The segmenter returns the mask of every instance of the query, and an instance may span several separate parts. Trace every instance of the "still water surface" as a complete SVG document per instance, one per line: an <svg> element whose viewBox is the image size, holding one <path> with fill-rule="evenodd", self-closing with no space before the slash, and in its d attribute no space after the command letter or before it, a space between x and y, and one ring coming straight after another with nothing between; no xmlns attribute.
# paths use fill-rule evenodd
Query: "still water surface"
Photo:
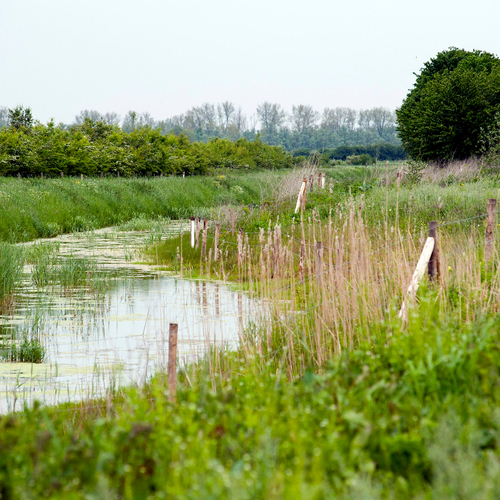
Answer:
<svg viewBox="0 0 500 500"><path fill-rule="evenodd" d="M178 350L180 363L191 361L204 354L210 345L219 344L233 349L249 319L255 312L253 304L246 295L232 291L222 284L179 279L153 270L149 266L133 264L138 249L147 241L148 233L128 232L105 230L86 235L70 235L59 238L59 256L90 256L113 277L111 288L101 298L82 292L68 294L56 289L37 289L29 284L30 269L26 268L26 285L19 293L14 314L0 318L3 334L36 329L40 332L40 339L47 353L43 364L19 363L0 363L0 413L22 408L25 403L30 404L36 399L46 404L80 400L91 396L102 395L114 385L144 382L159 369L165 369L168 356L168 339L169 323L179 324Z"/></svg>

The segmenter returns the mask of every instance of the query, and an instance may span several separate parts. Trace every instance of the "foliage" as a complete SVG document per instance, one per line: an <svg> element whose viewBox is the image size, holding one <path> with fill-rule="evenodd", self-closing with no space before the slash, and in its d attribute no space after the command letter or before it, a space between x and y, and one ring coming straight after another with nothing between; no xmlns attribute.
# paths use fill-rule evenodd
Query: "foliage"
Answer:
<svg viewBox="0 0 500 500"><path fill-rule="evenodd" d="M322 163L328 163L332 160L346 160L348 156L356 155L357 156L366 154L379 161L394 161L403 160L406 158L406 154L402 147L386 143L381 144L372 144L368 146L357 145L353 146L340 146L334 149L320 149Z"/></svg>
<svg viewBox="0 0 500 500"><path fill-rule="evenodd" d="M425 65L414 86L397 112L398 124L398 131L406 151L415 159L426 161L432 160L445 161L456 159L464 159L482 152L481 145L482 131L495 125L496 115L500 110L500 59L491 54L478 51L471 52L452 48L447 51L440 53Z"/></svg>
<svg viewBox="0 0 500 500"><path fill-rule="evenodd" d="M372 165L376 163L376 159L367 154L362 154L360 155L352 155L347 157L346 160L346 164L349 165Z"/></svg>
<svg viewBox="0 0 500 500"><path fill-rule="evenodd" d="M46 125L37 123L28 127L26 114L29 110L16 109L16 117L11 117L11 127L0 128L0 175L29 177L36 176L83 175L87 176L108 175L120 176L147 175L195 175L206 173L213 168L251 168L268 169L288 167L292 165L291 156L278 147L270 146L258 140L252 141L240 139L235 142L225 139L214 139L206 143L191 143L186 136L162 135L161 131L146 127L135 129L128 133L122 131L115 125L85 117L82 122L68 129L57 127L51 122Z"/></svg>
<svg viewBox="0 0 500 500"><path fill-rule="evenodd" d="M490 498L485 493L498 486L500 478L498 460L500 436L497 381L500 374L499 322L488 320L466 326L438 315L430 300L424 299L421 313L412 316L405 332L396 324L374 325L374 341L327 362L320 374L307 369L290 382L279 375L280 356L266 363L247 360L242 353L221 353L220 362L225 366L227 376L211 378L208 362L186 368L179 381L177 405L167 402L163 377L157 378L142 390L130 389L111 408L104 403L65 408L37 408L0 419L0 445L5 452L0 456L0 486L4 498L52 497L83 498L92 494L102 497L141 498L151 497L214 498L372 498L432 496L441 498L468 493L464 498Z"/></svg>
<svg viewBox="0 0 500 500"><path fill-rule="evenodd" d="M21 248L17 248L5 243L0 243L0 310L9 305L9 303L12 299L12 296L21 276L24 263L24 253Z"/></svg>
<svg viewBox="0 0 500 500"><path fill-rule="evenodd" d="M0 344L0 360L11 362L36 363L41 363L45 356L45 349L37 338L24 335L20 342L12 341L14 342Z"/></svg>

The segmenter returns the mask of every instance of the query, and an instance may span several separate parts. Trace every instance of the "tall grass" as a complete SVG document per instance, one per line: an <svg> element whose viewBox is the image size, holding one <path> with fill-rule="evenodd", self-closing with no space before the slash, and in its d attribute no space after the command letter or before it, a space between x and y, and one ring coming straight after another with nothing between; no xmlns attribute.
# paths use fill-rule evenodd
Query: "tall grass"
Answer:
<svg viewBox="0 0 500 500"><path fill-rule="evenodd" d="M23 249L9 245L10 244L0 243L0 311L5 311L12 304L14 291L20 280L24 263L24 254Z"/></svg>
<svg viewBox="0 0 500 500"><path fill-rule="evenodd" d="M224 209L211 221L206 256L201 256L201 246L191 250L188 234L154 245L150 258L184 275L224 279L245 290L262 305L263 320L247 330L237 351L212 350L199 362L183 366L178 378L177 404L170 403L163 373L142 387L130 388L113 400L88 402L56 408L37 408L0 419L0 446L10 452L0 455L0 491L4 497L67 497L272 499L385 498L496 498L500 480L500 397L499 300L498 253L489 264L483 261L485 199L497 193L498 181L492 177L468 183L455 180L445 187L428 183L396 184L393 172L370 174L342 179L339 170L332 191L311 193L303 218L295 215L286 194L274 205L239 211L238 227L244 227L242 239L232 235ZM424 280L405 324L396 317L427 233L427 222L433 218L448 224L438 227L442 274L438 284ZM214 260L213 224L223 223L218 261Z"/></svg>
<svg viewBox="0 0 500 500"><path fill-rule="evenodd" d="M222 205L247 205L251 203L261 204L270 196L279 179L286 176L286 172L255 172L244 175L221 170L217 175L201 177L134 179L56 179L18 179L0 178L0 241L19 242L76 231L83 231L122 224L145 216L153 218L186 219L193 215L210 216L212 209Z"/></svg>

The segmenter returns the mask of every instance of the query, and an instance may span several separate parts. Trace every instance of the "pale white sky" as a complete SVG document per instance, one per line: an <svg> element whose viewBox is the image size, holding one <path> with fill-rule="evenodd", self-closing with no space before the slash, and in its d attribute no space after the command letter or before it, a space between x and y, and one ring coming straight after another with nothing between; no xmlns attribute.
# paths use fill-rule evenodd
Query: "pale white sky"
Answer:
<svg viewBox="0 0 500 500"><path fill-rule="evenodd" d="M500 0L421 0L417 1L399 0L256 0L243 2L236 0L78 0L0 0L0 106L12 107L18 104L31 106L35 118L45 122L52 118L69 124L80 110L116 111L123 116L128 110L148 111L157 119L163 119L205 102L234 101L248 114L253 114L257 105L265 100L280 103L289 111L294 104L310 104L320 111L325 107L347 106L359 109L383 106L393 109L400 105L423 63L450 46L488 51L500 55Z"/></svg>

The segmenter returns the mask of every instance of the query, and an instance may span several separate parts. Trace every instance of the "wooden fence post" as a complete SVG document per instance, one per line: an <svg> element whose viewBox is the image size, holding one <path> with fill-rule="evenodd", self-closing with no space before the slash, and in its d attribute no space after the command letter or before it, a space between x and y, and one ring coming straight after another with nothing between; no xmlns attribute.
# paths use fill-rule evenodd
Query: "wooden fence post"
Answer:
<svg viewBox="0 0 500 500"><path fill-rule="evenodd" d="M170 323L169 328L169 343L168 366L168 373L167 377L168 389L168 401L175 403L176 401L176 393L177 373L176 369L177 361L177 347L178 325L174 323Z"/></svg>
<svg viewBox="0 0 500 500"><path fill-rule="evenodd" d="M196 217L196 233L195 244L195 248L198 249L199 245L199 240L200 226L200 222L201 222L199 217Z"/></svg>
<svg viewBox="0 0 500 500"><path fill-rule="evenodd" d="M324 189L326 184L326 176L325 172L322 173L321 182L321 188Z"/></svg>
<svg viewBox="0 0 500 500"><path fill-rule="evenodd" d="M208 221L206 220L204 220L203 226L202 245L202 256L205 257L206 253L207 237L208 225Z"/></svg>
<svg viewBox="0 0 500 500"><path fill-rule="evenodd" d="M487 206L487 221L486 225L485 246L485 262L487 262L492 258L494 251L495 244L494 235L494 231L496 219L496 207L497 199L488 199Z"/></svg>
<svg viewBox="0 0 500 500"><path fill-rule="evenodd" d="M65 177L64 176L64 172L61 171L60 174L61 178Z"/></svg>
<svg viewBox="0 0 500 500"><path fill-rule="evenodd" d="M301 243L300 251L299 272L299 279L300 281L304 280L305 276L305 264L306 244L304 238L302 238Z"/></svg>
<svg viewBox="0 0 500 500"><path fill-rule="evenodd" d="M400 310L398 316L404 320L407 320L408 308L407 302L409 298L413 298L415 295L419 285L419 283L425 273L425 269L430 263L431 258L437 243L434 237L429 236L427 239L418 262L407 291L407 294L403 302Z"/></svg>
<svg viewBox="0 0 500 500"><path fill-rule="evenodd" d="M323 253L322 242L317 241L316 262L316 276L318 284L321 288L323 280L322 278L323 272Z"/></svg>
<svg viewBox="0 0 500 500"><path fill-rule="evenodd" d="M103 172L101 172L100 174L100 178L102 181L103 177Z"/></svg>
<svg viewBox="0 0 500 500"><path fill-rule="evenodd" d="M314 176L311 174L309 178L309 191L312 192L314 187Z"/></svg>
<svg viewBox="0 0 500 500"><path fill-rule="evenodd" d="M43 181L43 172L41 172L41 178Z"/></svg>
<svg viewBox="0 0 500 500"><path fill-rule="evenodd" d="M280 273L280 267L281 261L280 263L281 245L281 229L279 225L276 225L274 230L273 253L273 267L272 271L273 273L273 277L276 278Z"/></svg>
<svg viewBox="0 0 500 500"><path fill-rule="evenodd" d="M428 265L428 270L429 278L431 282L439 280L440 276L440 263L438 243L438 236L437 232L438 222L436 221L429 221L429 237L434 238L434 245L432 253Z"/></svg>
<svg viewBox="0 0 500 500"><path fill-rule="evenodd" d="M235 233L235 211L233 208L231 211L231 232L233 236Z"/></svg>
<svg viewBox="0 0 500 500"><path fill-rule="evenodd" d="M237 244L238 242L238 269L241 270L242 265L243 245L243 228L240 228L239 230Z"/></svg>
<svg viewBox="0 0 500 500"><path fill-rule="evenodd" d="M217 223L216 226L215 232L214 251L214 261L216 262L218 261L219 253L219 248L220 228L220 224Z"/></svg>
<svg viewBox="0 0 500 500"><path fill-rule="evenodd" d="M295 212L296 214L299 210L299 208L302 208L305 203L305 201L303 205L303 198L304 200L306 196L307 184L307 178L304 177L302 183L301 187L299 191Z"/></svg>
<svg viewBox="0 0 500 500"><path fill-rule="evenodd" d="M322 173L320 173L322 172L318 173L317 182L317 187L320 188L322 187Z"/></svg>
<svg viewBox="0 0 500 500"><path fill-rule="evenodd" d="M191 248L194 248L195 246L195 222L196 218L195 217L191 217L190 220L191 227L190 238Z"/></svg>
<svg viewBox="0 0 500 500"><path fill-rule="evenodd" d="M81 180L82 182L84 177L82 173L81 175Z"/></svg>

